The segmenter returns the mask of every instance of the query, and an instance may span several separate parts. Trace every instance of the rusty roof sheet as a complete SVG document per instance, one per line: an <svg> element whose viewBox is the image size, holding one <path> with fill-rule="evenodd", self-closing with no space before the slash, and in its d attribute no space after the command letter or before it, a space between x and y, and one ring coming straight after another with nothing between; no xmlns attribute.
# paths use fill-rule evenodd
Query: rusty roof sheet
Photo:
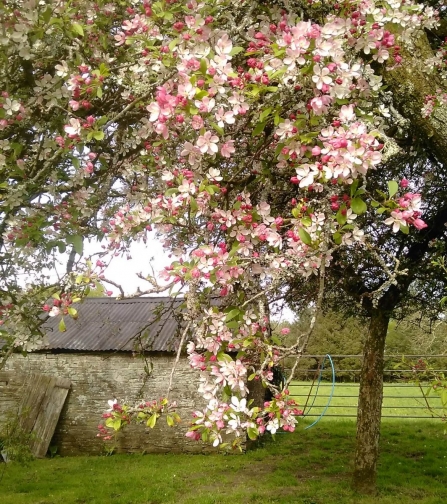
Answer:
<svg viewBox="0 0 447 504"><path fill-rule="evenodd" d="M149 351L175 351L179 338L180 321L179 314L179 306L184 300L165 297L144 297L131 299L101 298L85 298L82 303L73 305L78 311L78 319L74 320L69 316L64 317L66 324L66 332L60 332L58 328L60 317L50 318L44 323L43 327L47 335L47 344L41 349L52 349L82 351L142 350Z"/></svg>

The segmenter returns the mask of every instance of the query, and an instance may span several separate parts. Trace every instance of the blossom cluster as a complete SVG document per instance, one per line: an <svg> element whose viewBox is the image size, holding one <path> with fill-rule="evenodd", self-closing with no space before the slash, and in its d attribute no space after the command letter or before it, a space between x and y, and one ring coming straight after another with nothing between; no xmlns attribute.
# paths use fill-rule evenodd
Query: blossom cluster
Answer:
<svg viewBox="0 0 447 504"><path fill-rule="evenodd" d="M4 31L0 39L6 58L24 58L33 69L29 76L23 64L23 84L13 93L6 87L0 91L0 171L7 170L7 195L1 203L6 220L2 230L7 254L24 263L37 250L44 251L42 262L68 247L81 256L84 236L107 237L110 256L125 252L129 242L156 233L172 260L161 272L161 282L193 292L197 302L188 301L185 315L192 332L187 348L190 365L199 373L199 390L208 406L196 414L188 436L222 445L224 432L240 440L244 431L253 438L267 431L293 430L299 411L295 403L272 380L283 349L273 342L267 305L282 294L290 280L312 277L331 265L334 249L361 247L366 239L362 216L373 206L379 209L375 219L397 231L424 227L420 194L391 192L385 202L377 202L367 189L368 175L383 163L381 134L370 119L381 104L382 76L377 73L378 64L390 71L404 63L402 50L421 29L433 27L437 21L436 11L408 0L349 0L329 3L328 15L313 18L312 1L305 12L250 1L233 3L228 0L107 3L101 7L88 0L74 5L65 1L50 3L45 11L25 2L22 13L12 9L2 11ZM134 418L152 423L169 407L164 400L137 408L113 405L104 426L117 431ZM85 273L43 309L52 316L60 317L77 315L73 305L76 289L101 279L106 261L99 260L97 272ZM261 406L249 403L249 382L258 379L275 397ZM15 141L17 122L27 133L26 146ZM25 194L30 202L18 212L17 208Z"/></svg>
<svg viewBox="0 0 447 504"><path fill-rule="evenodd" d="M176 402L169 402L167 398L161 398L157 400L148 401L140 403L133 407L125 404L120 404L117 399L108 401L109 407L108 411L103 414L104 423L99 424L97 437L101 437L105 441L109 441L113 439L119 431L123 429L133 421L137 423L143 423L150 428L154 428L159 418L162 414L166 414L167 425L171 427L180 422L180 416L175 412Z"/></svg>
<svg viewBox="0 0 447 504"><path fill-rule="evenodd" d="M116 244L128 234L142 229L155 230L165 238L165 245L179 257L162 271L162 279L185 286L199 281L223 298L231 299L237 285L250 286L253 277L267 285L293 274L309 275L317 273L322 263L330 265L331 255L324 251L328 242L340 246L354 246L364 240L364 231L353 224L357 216L367 210L357 181L380 165L382 145L368 124L361 119L356 101L377 97L381 78L374 73L369 61L401 65L400 43L405 43L413 31L432 22L432 13L424 13L420 7L411 6L404 12L400 3L392 2L378 10L371 3L360 3L348 18L332 16L322 25L298 19L293 13L275 11L276 22L261 20L247 29L248 47L235 46L230 35L215 27L212 18L198 13L200 7L194 4L195 14L174 22L169 56L162 45L159 52L178 72L156 89L154 100L146 106L148 117L144 130L146 151L160 177L157 194L151 199L119 209L109 222L111 243ZM188 344L189 362L200 374L199 391L209 405L201 412L197 412L189 436L194 439L209 439L216 445L222 444L222 432L235 434L247 430L258 435L280 427L293 430L294 414L279 406L278 415L270 418L269 406L249 409L246 401L251 355L262 349L268 356L254 376L268 385L278 358L268 337L268 321L255 305L247 302L246 309L210 307L195 323L195 339ZM255 203L248 190L238 194L223 207L234 177L242 171L257 177L263 163L274 163L278 172L287 175L290 185L303 190L303 198L295 199L291 215L272 213L272 207L264 199ZM159 38L153 10L146 10L132 17L116 38L118 45L126 43L139 47L149 40L154 44L168 44ZM419 195L408 193L398 200L385 224L400 228L401 223L423 229ZM244 124L250 124L253 137L264 135L266 147L250 169L244 169L244 141L232 135L237 131L244 133ZM279 107L258 108L256 95L284 93L299 97L286 118ZM193 232L198 221L206 228L207 243L194 245L188 254L178 240L176 224ZM392 22L401 29L398 36L384 28ZM330 212L319 195L330 194ZM172 162L166 152L174 148L179 158ZM223 391L229 402L219 400ZM257 423L267 415L270 421Z"/></svg>

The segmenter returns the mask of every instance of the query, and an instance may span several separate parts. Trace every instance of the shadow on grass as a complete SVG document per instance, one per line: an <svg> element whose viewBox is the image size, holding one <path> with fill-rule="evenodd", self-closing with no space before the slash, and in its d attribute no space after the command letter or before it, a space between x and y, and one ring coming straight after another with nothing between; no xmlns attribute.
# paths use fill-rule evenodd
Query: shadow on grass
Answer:
<svg viewBox="0 0 447 504"><path fill-rule="evenodd" d="M275 441L265 437L259 444L258 448L240 456L222 455L118 455L111 457L95 457L61 458L34 462L27 472L14 465L8 466L2 485L2 504L82 504L86 503L149 504L167 503L194 504L258 503L349 504L409 504L416 500L421 504L445 504L447 500L447 449L447 439L444 435L442 424L435 422L383 422L379 473L379 495L375 498L359 496L350 489L355 433L355 422L323 421L311 429L305 430L303 421L295 433L277 435Z"/></svg>

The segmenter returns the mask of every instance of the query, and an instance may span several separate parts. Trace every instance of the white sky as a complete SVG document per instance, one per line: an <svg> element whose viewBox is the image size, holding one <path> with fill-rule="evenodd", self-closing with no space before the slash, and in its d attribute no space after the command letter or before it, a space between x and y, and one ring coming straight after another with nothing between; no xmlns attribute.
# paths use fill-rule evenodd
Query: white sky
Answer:
<svg viewBox="0 0 447 504"><path fill-rule="evenodd" d="M161 245L158 241L153 239L146 244L139 242L133 242L130 249L131 253L131 260L124 257L114 257L105 272L105 276L121 285L127 295L135 293L138 287L143 291L150 288L150 284L138 278L136 273L141 273L144 275L151 273L151 263L157 276L164 266L169 265L171 261ZM84 256L88 256L92 252L100 250L99 244L91 244L85 243ZM119 295L119 290L115 287L107 283L106 288L113 291L114 295Z"/></svg>
<svg viewBox="0 0 447 504"><path fill-rule="evenodd" d="M145 275L152 273L151 264L154 271L155 275L160 284L164 284L162 280L158 278L158 274L164 267L169 265L173 259L168 256L161 244L154 238L148 239L147 244L140 242L134 242L131 244L130 251L131 258L129 259L120 255L113 258L105 272L105 277L121 285L126 295L136 294L138 287L142 292L148 289L152 286L147 282L138 278L137 273L141 273ZM88 258L90 255L101 251L101 244L97 242L86 242L84 244L84 259ZM284 309L280 318L282 320L293 321L295 317L293 313L288 309ZM112 295L115 296L121 295L119 289L113 285L104 283L106 290L112 291ZM61 274L65 271L68 254L64 254L61 258ZM32 283L32 279L24 273L23 284ZM57 281L57 274L53 271L48 271L49 276ZM92 259L94 264L99 257L95 255ZM161 295L168 295L168 291L158 294Z"/></svg>

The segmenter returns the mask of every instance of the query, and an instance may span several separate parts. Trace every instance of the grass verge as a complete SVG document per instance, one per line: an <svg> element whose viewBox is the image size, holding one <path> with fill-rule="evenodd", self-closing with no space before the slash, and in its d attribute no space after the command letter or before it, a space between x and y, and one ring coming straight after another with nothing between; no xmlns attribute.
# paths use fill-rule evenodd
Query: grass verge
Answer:
<svg viewBox="0 0 447 504"><path fill-rule="evenodd" d="M0 473L5 468L0 487L0 503L5 504L141 504L228 504L282 503L319 504L412 504L416 500L421 504L445 504L447 500L447 437L440 422L416 421L383 421L379 478L379 495L373 498L360 496L350 489L355 432L355 424L351 421L324 422L306 431L304 420L295 433L278 435L276 441L267 440L258 449L241 456L206 455L117 455L110 457L55 458L35 461L27 468L12 464L0 466Z"/></svg>

